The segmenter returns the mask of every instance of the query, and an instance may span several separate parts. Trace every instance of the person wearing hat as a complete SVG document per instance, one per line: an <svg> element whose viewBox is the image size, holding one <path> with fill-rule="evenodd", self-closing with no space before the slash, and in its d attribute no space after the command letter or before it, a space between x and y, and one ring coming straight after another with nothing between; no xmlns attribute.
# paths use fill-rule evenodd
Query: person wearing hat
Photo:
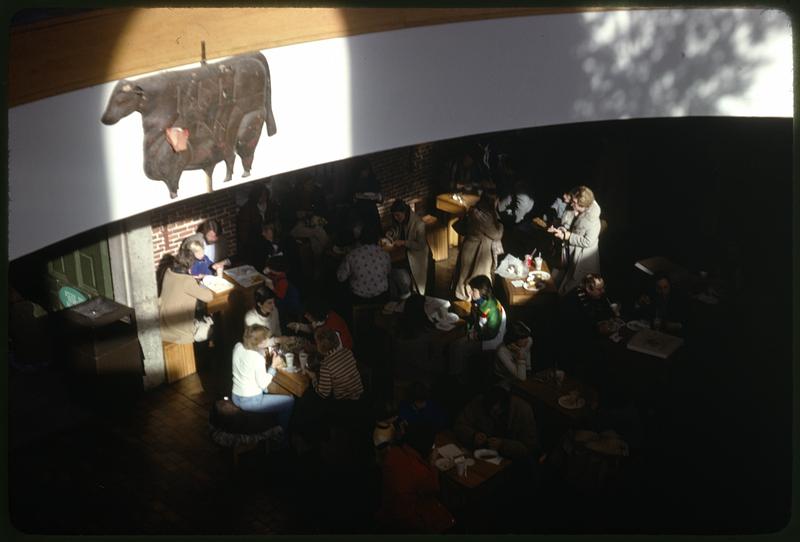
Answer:
<svg viewBox="0 0 800 542"><path fill-rule="evenodd" d="M509 331L505 336L502 345L497 349L494 367L495 375L502 381L518 380L523 381L527 379L527 374L532 368L531 356L532 338L532 333L529 327L520 320L512 324Z"/></svg>
<svg viewBox="0 0 800 542"><path fill-rule="evenodd" d="M404 299L410 296L413 291L425 296L428 265L430 250L426 239L425 225L420 218L403 199L398 198L393 203L391 208L393 226L385 235L392 241L393 246L405 248L406 258L392 265L391 283L397 297Z"/></svg>

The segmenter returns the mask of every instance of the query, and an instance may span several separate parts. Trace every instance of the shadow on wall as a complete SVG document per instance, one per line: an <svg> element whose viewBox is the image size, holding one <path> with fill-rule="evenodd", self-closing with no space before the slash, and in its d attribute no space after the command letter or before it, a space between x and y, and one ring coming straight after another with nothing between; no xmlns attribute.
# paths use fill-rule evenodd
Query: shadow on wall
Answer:
<svg viewBox="0 0 800 542"><path fill-rule="evenodd" d="M415 133L431 134L430 141L507 129L608 119L697 115L746 115L754 101L775 103L777 117L786 103L785 91L791 91L791 79L767 82L760 70L770 68L777 52L785 51L783 40L786 17L781 11L729 10L653 10L564 14L494 20L491 25L469 22L384 33L377 52L356 37L349 42L353 137L352 146L360 152L373 152L372 133L391 131L399 146L418 142ZM389 111L416 102L400 122L389 122ZM439 89L451 98L433 105L419 98ZM517 110L507 105L515 103L527 104ZM441 40L441 33L447 31L452 40ZM395 72L385 70L387 65L399 67ZM503 51L524 52L510 56Z"/></svg>
<svg viewBox="0 0 800 542"><path fill-rule="evenodd" d="M612 117L621 118L663 116L665 110L675 116L718 114L735 114L739 101L748 99L759 69L771 61L771 31L779 29L786 22L783 14L777 11L713 10L674 10L655 17L647 11L626 11L613 14L584 13L582 17L587 38L573 53L584 72L591 98L579 98L574 105L576 115L587 120Z"/></svg>

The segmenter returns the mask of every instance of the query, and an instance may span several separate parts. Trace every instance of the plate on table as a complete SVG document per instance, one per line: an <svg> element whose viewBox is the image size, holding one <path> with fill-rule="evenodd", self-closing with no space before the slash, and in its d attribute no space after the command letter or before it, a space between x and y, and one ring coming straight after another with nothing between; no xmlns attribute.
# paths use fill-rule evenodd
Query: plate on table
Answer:
<svg viewBox="0 0 800 542"><path fill-rule="evenodd" d="M534 279L536 280L545 281L550 280L551 276L549 272L541 270L537 271L536 270L528 272L528 280Z"/></svg>
<svg viewBox="0 0 800 542"><path fill-rule="evenodd" d="M650 324L643 320L633 320L626 323L627 328L633 331L640 331L644 329L650 329Z"/></svg>
<svg viewBox="0 0 800 542"><path fill-rule="evenodd" d="M577 400L570 395L563 395L558 400L559 405L564 408L570 410L579 409L584 407L586 403L585 399L581 397L578 397Z"/></svg>
<svg viewBox="0 0 800 542"><path fill-rule="evenodd" d="M474 451L474 458L484 460L489 460L497 458L499 454L496 450L483 448L485 449L479 449Z"/></svg>
<svg viewBox="0 0 800 542"><path fill-rule="evenodd" d="M302 371L302 368L298 367L299 366L294 366L290 368L288 366L284 368L284 371L288 373L298 373Z"/></svg>
<svg viewBox="0 0 800 542"><path fill-rule="evenodd" d="M532 283L526 281L523 285L523 290L530 291L537 292L542 290L546 287L545 283L539 280L537 280Z"/></svg>

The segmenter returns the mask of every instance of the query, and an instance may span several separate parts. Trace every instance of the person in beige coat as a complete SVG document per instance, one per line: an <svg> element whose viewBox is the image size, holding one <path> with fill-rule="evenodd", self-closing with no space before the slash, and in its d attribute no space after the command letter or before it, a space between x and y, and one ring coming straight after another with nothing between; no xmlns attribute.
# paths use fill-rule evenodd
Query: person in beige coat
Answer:
<svg viewBox="0 0 800 542"><path fill-rule="evenodd" d="M404 247L406 251L406 260L392 269L392 280L398 291L398 297L406 298L414 291L424 296L426 291L427 274L430 251L426 236L425 225L419 216L411 210L410 206L403 199L396 199L391 206L391 211L393 219L393 226L387 233L387 237L392 241L394 246Z"/></svg>
<svg viewBox="0 0 800 542"><path fill-rule="evenodd" d="M468 283L473 277L484 275L492 280L497 266L497 256L503 252L501 240L503 235L503 226L500 222L497 215L494 198L484 194L475 206L469 209L465 218L456 223L454 227L459 234L463 236L456 268L454 275L454 296L460 300L470 300Z"/></svg>
<svg viewBox="0 0 800 542"><path fill-rule="evenodd" d="M599 238L601 227L601 209L594 197L592 190L585 186L579 186L571 191L570 208L564 213L561 226L557 228L551 226L548 231L563 242L563 266L556 280L558 284L558 291L560 295L564 295L577 286L588 273L600 274Z"/></svg>
<svg viewBox="0 0 800 542"><path fill-rule="evenodd" d="M160 325L162 341L179 344L189 344L194 342L194 316L197 301L211 302L213 295L213 291L201 285L188 273L194 257L188 249L181 249L176 257L174 266L166 271L163 280L161 295L159 299L160 307Z"/></svg>

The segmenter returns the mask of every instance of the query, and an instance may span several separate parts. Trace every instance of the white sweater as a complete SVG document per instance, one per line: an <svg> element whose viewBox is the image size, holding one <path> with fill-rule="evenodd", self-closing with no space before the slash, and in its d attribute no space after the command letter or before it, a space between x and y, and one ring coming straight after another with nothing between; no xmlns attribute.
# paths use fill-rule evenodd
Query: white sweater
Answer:
<svg viewBox="0 0 800 542"><path fill-rule="evenodd" d="M243 397L247 397L256 396L266 392L268 386L271 382L273 378L267 371L265 357L256 351L250 350L245 348L242 343L237 343L233 350L232 368L233 378L233 383L232 392L236 395Z"/></svg>
<svg viewBox="0 0 800 542"><path fill-rule="evenodd" d="M511 376L519 380L526 380L527 372L531 370L531 355L532 339L528 337L526 345L521 348L514 345L508 345L504 344L499 347L496 352L495 373L504 378Z"/></svg>
<svg viewBox="0 0 800 542"><path fill-rule="evenodd" d="M245 326L260 325L267 328L272 336L281 336L281 330L279 316L277 308L273 310L268 317L262 317L254 307L245 314Z"/></svg>

